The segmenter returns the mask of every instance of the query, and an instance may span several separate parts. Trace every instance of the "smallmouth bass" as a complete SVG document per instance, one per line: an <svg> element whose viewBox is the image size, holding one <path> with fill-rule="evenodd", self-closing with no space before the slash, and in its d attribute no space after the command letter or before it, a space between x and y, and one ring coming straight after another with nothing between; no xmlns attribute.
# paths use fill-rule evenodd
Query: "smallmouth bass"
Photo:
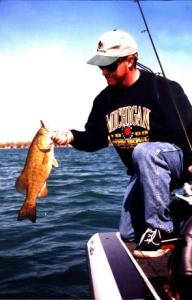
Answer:
<svg viewBox="0 0 192 300"><path fill-rule="evenodd" d="M57 161L54 156L54 147L50 131L47 130L43 122L41 120L41 127L38 131L33 139L28 151L24 167L22 171L20 176L16 179L16 187L17 191L26 195L24 202L18 214L17 220L21 221L27 218L29 218L32 222L36 222L36 205L37 197L46 197L48 194L48 190L46 181L51 173L52 166L57 167L58 165Z"/></svg>

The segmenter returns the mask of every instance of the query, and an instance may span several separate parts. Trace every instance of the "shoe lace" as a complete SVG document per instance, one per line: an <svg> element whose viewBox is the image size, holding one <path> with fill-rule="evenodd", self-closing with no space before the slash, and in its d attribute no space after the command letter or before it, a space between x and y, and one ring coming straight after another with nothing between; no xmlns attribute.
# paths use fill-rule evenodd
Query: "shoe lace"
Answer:
<svg viewBox="0 0 192 300"><path fill-rule="evenodd" d="M153 241L156 235L156 230L152 231L151 229L148 233L147 231L146 237L144 237L144 241L149 244L150 243Z"/></svg>
<svg viewBox="0 0 192 300"><path fill-rule="evenodd" d="M139 245L140 244L143 242L147 243L148 244L149 244L154 241L154 239L157 233L157 229L153 230L151 229L147 229L147 230L143 235L141 238Z"/></svg>

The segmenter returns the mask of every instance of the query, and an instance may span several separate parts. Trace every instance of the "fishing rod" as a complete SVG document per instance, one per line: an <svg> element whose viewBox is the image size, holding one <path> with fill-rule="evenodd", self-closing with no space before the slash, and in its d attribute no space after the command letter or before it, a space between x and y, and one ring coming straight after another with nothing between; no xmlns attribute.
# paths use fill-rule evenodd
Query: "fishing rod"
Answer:
<svg viewBox="0 0 192 300"><path fill-rule="evenodd" d="M148 26L142 9L140 4L139 0L135 0L135 1L137 4L143 20L145 25L145 30L148 34L149 37L154 51L158 62L161 70L161 72L166 81L165 81L169 92L170 94L171 100L174 106L176 112L178 116L180 123L181 126L185 136L187 143L189 147L190 151L192 151L192 145L189 138L185 125L179 110L171 88L170 89L170 85L169 85L161 62L158 54L154 43Z"/></svg>

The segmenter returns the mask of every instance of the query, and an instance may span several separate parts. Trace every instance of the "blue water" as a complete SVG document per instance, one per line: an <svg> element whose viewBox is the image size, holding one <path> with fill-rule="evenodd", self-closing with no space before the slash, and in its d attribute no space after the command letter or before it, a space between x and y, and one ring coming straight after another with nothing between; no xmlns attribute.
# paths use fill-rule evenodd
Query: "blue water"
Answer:
<svg viewBox="0 0 192 300"><path fill-rule="evenodd" d="M78 151L72 148L55 148L55 154L60 167L53 169L48 181L49 193L48 197L38 199L37 206L37 220L35 225L28 220L17 222L17 213L23 202L24 196L18 193L14 187L15 181L23 166L27 153L27 149L14 149L0 150L0 254L0 299L89 299L89 282L86 257L86 243L95 232L118 231L121 202L128 179L125 169L113 148L109 147L94 153L87 153Z"/></svg>

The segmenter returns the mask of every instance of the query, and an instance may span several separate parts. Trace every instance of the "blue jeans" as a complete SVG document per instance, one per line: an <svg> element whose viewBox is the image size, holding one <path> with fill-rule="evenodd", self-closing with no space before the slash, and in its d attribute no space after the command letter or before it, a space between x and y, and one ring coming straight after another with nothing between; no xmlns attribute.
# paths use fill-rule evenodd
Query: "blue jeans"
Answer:
<svg viewBox="0 0 192 300"><path fill-rule="evenodd" d="M171 187L176 187L183 170L183 153L181 149L172 144L161 142L146 142L137 145L133 151L132 157L135 174L131 177L125 194L121 212L120 229L120 233L122 237L130 241L139 240L142 234L147 227L157 228L169 233L173 231L173 221L170 215L169 206L171 201L170 197Z"/></svg>

